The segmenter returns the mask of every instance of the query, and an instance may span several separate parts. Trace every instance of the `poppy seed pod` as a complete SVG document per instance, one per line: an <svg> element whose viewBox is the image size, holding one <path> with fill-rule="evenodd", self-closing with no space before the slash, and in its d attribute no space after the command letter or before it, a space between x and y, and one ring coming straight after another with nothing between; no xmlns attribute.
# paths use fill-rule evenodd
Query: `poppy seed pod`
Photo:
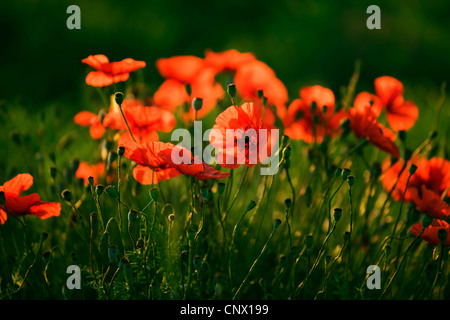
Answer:
<svg viewBox="0 0 450 320"><path fill-rule="evenodd" d="M190 95L191 97L192 89L192 88L190 84L188 82L185 86L185 89L189 97Z"/></svg>
<svg viewBox="0 0 450 320"><path fill-rule="evenodd" d="M119 199L119 195L115 187L113 186L107 186L105 190L105 191L108 195L114 199L118 200Z"/></svg>
<svg viewBox="0 0 450 320"><path fill-rule="evenodd" d="M237 92L236 85L232 83L233 84L228 84L227 87L227 92L229 96L233 99L235 98Z"/></svg>
<svg viewBox="0 0 450 320"><path fill-rule="evenodd" d="M97 196L100 196L103 192L105 189L105 188L102 184L98 184L95 189L95 194L96 192Z"/></svg>
<svg viewBox="0 0 450 320"><path fill-rule="evenodd" d="M124 98L124 96L122 92L116 92L114 96L115 102L120 106L122 105Z"/></svg>
<svg viewBox="0 0 450 320"><path fill-rule="evenodd" d="M192 104L193 108L197 111L201 110L203 105L203 99L201 98L196 98L198 97L194 98Z"/></svg>
<svg viewBox="0 0 450 320"><path fill-rule="evenodd" d="M417 166L413 164L412 163L409 169L410 174L412 175L416 172L417 168Z"/></svg>
<svg viewBox="0 0 450 320"><path fill-rule="evenodd" d="M273 226L275 230L276 229L281 225L281 220L279 219L275 219L274 222Z"/></svg>
<svg viewBox="0 0 450 320"><path fill-rule="evenodd" d="M353 175L349 175L347 178L348 185L351 187L354 185L354 177Z"/></svg>
<svg viewBox="0 0 450 320"><path fill-rule="evenodd" d="M44 232L42 232L40 236L41 243L42 242L44 242L48 237L48 233Z"/></svg>
<svg viewBox="0 0 450 320"><path fill-rule="evenodd" d="M62 191L61 195L64 200L68 202L71 202L72 200L72 194L70 190L68 189L66 189Z"/></svg>
<svg viewBox="0 0 450 320"><path fill-rule="evenodd" d="M175 214L171 213L173 214L169 214L168 216L168 220L170 221L174 221L175 219Z"/></svg>
<svg viewBox="0 0 450 320"><path fill-rule="evenodd" d="M342 173L342 169L340 168L336 168L335 173L334 171L334 176L335 178L339 177Z"/></svg>
<svg viewBox="0 0 450 320"><path fill-rule="evenodd" d="M131 224L138 220L139 216L138 212L134 210L130 210L128 213L128 222Z"/></svg>
<svg viewBox="0 0 450 320"><path fill-rule="evenodd" d="M288 208L288 209L292 207L292 200L290 198L287 198L286 200L285 198L285 202L284 200L286 208Z"/></svg>
<svg viewBox="0 0 450 320"><path fill-rule="evenodd" d="M94 177L90 176L88 178L88 182L91 187L95 186L94 185Z"/></svg>
<svg viewBox="0 0 450 320"><path fill-rule="evenodd" d="M351 170L347 168L344 168L342 171L341 176L343 180L346 180L350 174L351 172Z"/></svg>

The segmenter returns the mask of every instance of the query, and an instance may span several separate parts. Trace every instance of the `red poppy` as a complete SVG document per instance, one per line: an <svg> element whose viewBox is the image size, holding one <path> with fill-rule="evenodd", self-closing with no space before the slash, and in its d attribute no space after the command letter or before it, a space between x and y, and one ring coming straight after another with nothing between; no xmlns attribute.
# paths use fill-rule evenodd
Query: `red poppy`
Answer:
<svg viewBox="0 0 450 320"><path fill-rule="evenodd" d="M400 160L390 166L388 160L382 165L386 168L381 177L382 183L386 190L391 190L396 182L395 188L392 192L392 196L395 200L400 201L405 193L405 201L412 202L423 212L440 219L446 218L450 213L450 207L442 198L442 196L450 196L450 162L444 158L434 157L429 160L413 158L407 164L406 169L401 172L401 170L404 165L404 161ZM408 168L413 162L418 168L411 177L409 181L407 190L405 191L407 181L409 174Z"/></svg>
<svg viewBox="0 0 450 320"><path fill-rule="evenodd" d="M40 200L40 196L36 193L28 194L30 195L20 196L21 193L29 189L33 183L33 176L27 173L23 174L19 174L12 179L6 182L0 187L0 191L3 191L5 195L5 207L0 204L0 221L3 225L7 219L7 212L8 212L15 216L26 215L32 215L42 219L46 219L53 216L60 216L61 206L59 202L46 202Z"/></svg>
<svg viewBox="0 0 450 320"><path fill-rule="evenodd" d="M301 139L308 143L316 141L320 143L323 139L325 133L331 137L341 131L340 122L346 117L346 113L342 110L335 112L335 98L334 94L330 89L317 85L302 88L299 93L301 98L293 100L288 109L286 116L283 120L285 128L284 133L292 139ZM322 110L324 106L328 106L325 116ZM317 114L317 123L314 123L314 114ZM316 111L312 109L313 101L316 106Z"/></svg>
<svg viewBox="0 0 450 320"><path fill-rule="evenodd" d="M261 89L269 104L274 105L277 111L277 116L280 118L284 118L286 111L286 104L288 100L288 93L286 87L269 66L263 62L258 60L251 60L244 63L242 63L237 69L235 74L234 81L237 90L241 97L246 100L256 101L260 100L258 93Z"/></svg>
<svg viewBox="0 0 450 320"><path fill-rule="evenodd" d="M86 126L90 127L89 132L93 139L100 139L104 134L106 130L105 129L100 120L98 115L94 113L87 111L82 111L78 113L77 113L74 118L74 122L82 126Z"/></svg>
<svg viewBox="0 0 450 320"><path fill-rule="evenodd" d="M421 238L427 242L432 245L437 245L441 243L441 241L438 234L440 229L446 230L446 238L444 241L443 245L447 247L450 246L450 225L446 222L438 219L434 219L430 226L426 227L421 237ZM423 227L421 223L415 224L410 230L411 234L417 237L421 232Z"/></svg>
<svg viewBox="0 0 450 320"><path fill-rule="evenodd" d="M129 58L123 60L118 62L109 62L109 59L104 55L98 54L100 55L91 55L81 61L88 65L97 70L98 71L92 71L88 74L86 78L86 82L88 85L100 87L107 86L119 82L128 80L129 76L129 73L141 68L144 68L147 64L143 61L137 61L133 59Z"/></svg>
<svg viewBox="0 0 450 320"><path fill-rule="evenodd" d="M176 126L176 120L172 113L161 108L145 106L139 101L134 99L125 99L122 104L122 109L135 139L137 139L142 142L147 141L155 141L159 139L157 131L165 132L169 132ZM105 127L116 130L121 130L124 132L119 139L119 144L124 143L125 140L132 140L122 114L118 106L114 103L110 109L109 113L104 117L103 124Z"/></svg>
<svg viewBox="0 0 450 320"><path fill-rule="evenodd" d="M419 109L412 101L405 100L403 96L404 90L403 84L395 78L390 76L383 76L376 78L374 82L376 95L365 92L358 94L355 100L355 104L358 99L367 101L370 100L374 101L373 110L378 117L382 109L386 109L387 113L387 120L390 126L394 131L409 130L415 123L418 117Z"/></svg>
<svg viewBox="0 0 450 320"><path fill-rule="evenodd" d="M390 130L386 128L378 122L375 112L372 111L371 107L367 105L363 107L357 104L349 110L349 116L351 128L358 138L365 137L368 141L382 150L390 154L395 158L399 158L399 148L394 142L396 135Z"/></svg>
<svg viewBox="0 0 450 320"><path fill-rule="evenodd" d="M205 50L205 64L209 67L213 68L216 73L229 72L233 72L237 70L241 66L246 63L251 61L256 60L254 54L250 53L242 53L234 49L230 49L222 52L214 52L211 50Z"/></svg>
<svg viewBox="0 0 450 320"><path fill-rule="evenodd" d="M202 109L197 112L197 118L199 119L207 115L216 105L218 100L223 98L224 92L222 87L215 80L216 73L214 69L206 65L203 59L192 56L176 56L171 58L159 59L156 64L161 75L166 78L154 95L154 103L157 105L172 111L186 103L189 107L189 111L183 114L183 120L187 121L195 119L195 112L190 104L193 98L201 98L203 101ZM189 96L185 88L188 83L191 87L191 95Z"/></svg>
<svg viewBox="0 0 450 320"><path fill-rule="evenodd" d="M275 145L275 140L276 136L271 134L271 129L261 119L258 106L252 102L248 102L239 107L235 105L231 106L217 116L215 123L210 134L210 141L211 145L218 149L217 160L222 167L229 168L237 168L240 164L244 164L250 167L256 164L265 162L271 156L271 146ZM266 130L267 135L263 137L261 129ZM265 150L265 154L259 151ZM232 141L229 146L228 141Z"/></svg>
<svg viewBox="0 0 450 320"><path fill-rule="evenodd" d="M133 170L133 176L138 182L145 185L157 183L160 181L175 177L182 174L189 175L201 180L214 178L218 179L227 177L230 174L226 172L221 172L203 163L198 164L194 163L192 155L188 150L170 143L158 142L148 142L143 144L139 144L128 142L125 146L125 157L135 162L137 165ZM182 156L186 156L191 159L191 163L175 163L172 159L172 152Z"/></svg>
<svg viewBox="0 0 450 320"><path fill-rule="evenodd" d="M98 185L99 179L105 172L105 163L101 162L100 162L96 164L90 164L87 162L80 162L76 172L75 171L75 176L80 179L83 179L86 185L88 184L88 178L92 176L94 185Z"/></svg>

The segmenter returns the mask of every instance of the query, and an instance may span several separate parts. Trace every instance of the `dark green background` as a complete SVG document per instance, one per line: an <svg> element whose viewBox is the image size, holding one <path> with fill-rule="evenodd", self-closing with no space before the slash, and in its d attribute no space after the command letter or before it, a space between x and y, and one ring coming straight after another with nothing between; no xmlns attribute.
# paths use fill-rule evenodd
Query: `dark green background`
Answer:
<svg viewBox="0 0 450 320"><path fill-rule="evenodd" d="M321 84L337 90L348 82L356 59L362 59L361 89L373 90L373 78L387 73L402 80L406 86L418 84L427 87L437 87L448 78L450 67L450 18L450 6L448 1L413 0L409 1L299 1L295 0L267 1L216 1L200 2L180 0L150 1L103 1L81 0L67 1L55 0L39 1L25 0L2 2L0 13L1 47L0 54L1 60L0 99L18 99L23 104L39 108L50 102L63 99L74 102L74 106L81 103L80 92L85 89L84 77L90 69L81 63L81 59L91 54L105 54L113 61L129 57L147 62L148 67L142 72L151 92L162 81L154 67L156 58L187 54L202 56L206 47L218 51L234 48L251 52L271 66L288 88L291 100L297 96L301 85ZM367 7L375 3L381 7L381 30L366 29ZM67 6L75 4L81 8L81 30L67 30Z"/></svg>

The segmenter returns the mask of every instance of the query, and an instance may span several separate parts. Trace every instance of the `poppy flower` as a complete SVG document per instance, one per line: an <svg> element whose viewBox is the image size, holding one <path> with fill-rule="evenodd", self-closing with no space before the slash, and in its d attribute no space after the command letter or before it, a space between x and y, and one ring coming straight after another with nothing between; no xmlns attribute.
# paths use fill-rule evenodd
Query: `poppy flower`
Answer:
<svg viewBox="0 0 450 320"><path fill-rule="evenodd" d="M78 124L78 125L85 126L90 128L89 131L92 138L96 140L100 139L104 134L106 130L104 126L103 126L99 117L97 114L87 111L81 111L74 116L74 122Z"/></svg>
<svg viewBox="0 0 450 320"><path fill-rule="evenodd" d="M284 118L286 111L286 104L288 100L288 93L286 88L282 81L278 78L273 70L268 65L261 61L257 60L252 60L242 64L237 69L234 78L234 82L238 92L243 99L253 101L259 101L259 91L262 91L264 95L267 99L267 103L276 106L276 113L279 118Z"/></svg>
<svg viewBox="0 0 450 320"><path fill-rule="evenodd" d="M401 172L404 165L404 161L400 160L390 166L388 160L383 165L385 168L381 178L381 182L386 190L391 190L396 185L391 194L396 201L400 201L405 193L405 201L412 202L417 206L419 210L432 216L439 219L445 219L450 213L450 206L441 198L444 196L450 196L450 162L444 158L435 157L429 159L417 159L417 157L408 161L406 168L408 168L413 162L417 168L414 174L410 178L406 192L405 191L407 180L410 172L406 169Z"/></svg>
<svg viewBox="0 0 450 320"><path fill-rule="evenodd" d="M421 236L421 238L427 242L432 245L437 245L441 243L441 239L439 237L439 230L442 229L446 231L446 237L444 240L443 245L447 247L450 246L450 226L447 222L438 219L434 219L430 226L425 229ZM411 234L417 237L421 233L422 229L422 223L418 223L413 226L410 230Z"/></svg>
<svg viewBox="0 0 450 320"><path fill-rule="evenodd" d="M218 100L223 98L224 94L223 88L215 80L215 72L213 68L207 66L203 59L193 56L174 56L176 57L158 59L156 63L157 68L161 75L166 79L154 94L153 98L155 104L171 111L185 104L190 105L193 98L201 98L203 101L202 109L197 112L197 118L202 118L208 114L216 105ZM186 121L195 119L195 112L192 107L182 115L182 119ZM188 83L191 88L191 95L189 96L185 88Z"/></svg>
<svg viewBox="0 0 450 320"><path fill-rule="evenodd" d="M210 144L219 150L216 156L219 163L222 167L233 169L237 168L240 164L244 164L250 167L256 164L265 162L271 156L271 146L275 145L275 135L272 135L270 129L261 119L258 106L252 102L248 102L239 107L235 105L229 107L217 116L216 120L209 137ZM266 133L265 138L261 133ZM262 149L265 152L261 153Z"/></svg>
<svg viewBox="0 0 450 320"><path fill-rule="evenodd" d="M375 79L374 83L376 95L366 92L358 94L355 99L355 104L357 99L364 100L372 100L374 103L373 108L376 115L378 116L382 109L386 109L387 115L387 120L389 125L394 131L409 130L415 123L418 118L419 109L412 101L405 100L403 95L404 91L403 84L396 78L389 76L382 76Z"/></svg>
<svg viewBox="0 0 450 320"><path fill-rule="evenodd" d="M109 59L104 55L101 54L97 55L91 55L81 61L98 71L91 71L86 77L86 83L92 86L101 87L110 85L114 83L125 81L129 79L129 73L145 67L146 63L143 61L138 61L128 58L118 62L109 62Z"/></svg>
<svg viewBox="0 0 450 320"><path fill-rule="evenodd" d="M169 179L183 174L195 177L197 179L202 180L214 178L219 179L227 177L230 173L226 172L221 172L203 163L194 163L193 157L190 151L184 148L168 143L154 141L141 144L129 142L125 145L125 157L135 162L137 165L133 170L133 175L137 182L145 185L157 183L160 181ZM190 163L177 163L172 160L172 151L176 154L191 159Z"/></svg>
<svg viewBox="0 0 450 320"><path fill-rule="evenodd" d="M32 215L42 219L46 219L51 217L60 215L61 207L60 203L56 202L49 202L41 201L39 194L35 193L27 195L21 196L21 193L29 189L33 183L33 176L27 173L23 173L6 182L0 187L0 191L3 191L5 195L5 205L0 205L0 221L3 225L7 219L7 212L8 212L15 216L26 215Z"/></svg>
<svg viewBox="0 0 450 320"><path fill-rule="evenodd" d="M341 131L340 122L346 117L346 113L342 110L335 112L335 95L330 89L317 85L302 88L299 93L300 97L292 101L288 108L287 113L283 121L285 128L284 133L292 139L300 139L308 143L316 141L320 143L323 139L325 133L331 137ZM322 112L324 106L327 106L326 115ZM317 123L314 122L316 117Z"/></svg>
<svg viewBox="0 0 450 320"><path fill-rule="evenodd" d="M376 115L372 108L368 105L363 107L356 103L355 107L349 109L349 116L351 129L358 138L364 137L371 143L391 155L395 158L399 159L399 148L394 142L396 135L390 130L378 122Z"/></svg>
<svg viewBox="0 0 450 320"><path fill-rule="evenodd" d="M173 114L165 109L152 106L144 106L140 101L133 99L125 99L122 104L122 110L133 134L133 137L141 142L146 141L155 141L159 139L157 131L165 132L169 132L176 126L176 120ZM116 130L123 130L124 132L119 139L119 144L123 144L125 140L132 140L121 111L114 101L109 112L104 116L103 125L108 128Z"/></svg>
<svg viewBox="0 0 450 320"><path fill-rule="evenodd" d="M241 66L246 63L257 59L252 53L242 53L234 49L230 49L222 52L214 52L211 50L205 50L205 57L204 61L207 66L213 68L217 74L224 72L233 72L237 70Z"/></svg>
<svg viewBox="0 0 450 320"><path fill-rule="evenodd" d="M90 164L87 162L80 162L80 163L75 173L75 176L80 179L83 179L86 185L88 184L88 178L92 176L94 185L98 185L99 179L105 172L105 163L101 162L100 162L96 164Z"/></svg>

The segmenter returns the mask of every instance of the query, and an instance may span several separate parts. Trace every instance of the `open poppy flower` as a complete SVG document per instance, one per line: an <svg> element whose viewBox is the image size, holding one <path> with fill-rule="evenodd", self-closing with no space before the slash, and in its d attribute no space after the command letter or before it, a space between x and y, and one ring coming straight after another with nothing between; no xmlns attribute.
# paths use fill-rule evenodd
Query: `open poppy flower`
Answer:
<svg viewBox="0 0 450 320"><path fill-rule="evenodd" d="M105 163L101 162L100 162L96 164L90 164L87 162L82 161L79 165L75 173L75 176L80 179L83 179L86 185L88 184L88 178L92 176L94 185L97 185L99 182L99 178L104 174L105 170Z"/></svg>
<svg viewBox="0 0 450 320"><path fill-rule="evenodd" d="M33 183L33 176L27 173L19 174L12 179L6 182L0 187L0 191L3 191L5 195L5 207L0 204L0 220L1 224L6 223L8 212L15 216L26 215L32 215L42 219L46 219L51 217L60 215L61 207L60 203L56 202L49 202L41 201L39 194L35 193L23 196L19 195L23 192L29 189Z"/></svg>
<svg viewBox="0 0 450 320"><path fill-rule="evenodd" d="M122 104L122 109L135 139L137 139L141 142L148 141L155 141L159 139L157 131L165 132L169 132L176 126L176 119L172 113L162 108L151 106L144 106L140 101L133 99L125 99ZM103 124L105 127L116 130L123 130L124 132L119 139L119 144L124 143L124 140L132 140L129 132L119 107L114 102L111 107L109 113L104 117Z"/></svg>
<svg viewBox="0 0 450 320"><path fill-rule="evenodd" d="M446 239L444 239L443 245L447 247L450 246L450 225L446 222L442 220L434 219L430 226L426 227L421 237L421 238L427 242L432 245L437 245L441 243L441 241L438 234L440 229L446 230ZM418 223L413 226L410 230L411 234L417 237L421 233L422 229L422 223Z"/></svg>
<svg viewBox="0 0 450 320"><path fill-rule="evenodd" d="M385 169L381 177L381 181L386 190L391 190L397 182L391 195L397 201L401 201L404 192L405 194L405 201L412 202L417 206L419 210L432 216L439 219L445 219L450 213L450 207L442 198L442 196L450 196L450 162L442 158L436 157L429 159L420 159L414 158L408 161L406 169L401 172L404 162L402 159ZM406 193L405 190L407 181L409 174L408 168L413 162L417 167L417 171L411 176ZM382 166L387 167L387 162Z"/></svg>
<svg viewBox="0 0 450 320"><path fill-rule="evenodd" d="M325 133L331 137L341 131L340 122L346 117L346 113L342 110L335 112L335 98L334 94L330 89L317 85L302 88L299 93L301 99L296 99L289 105L286 116L283 120L285 128L284 133L292 139L300 139L308 143L316 141L320 143L323 139ZM325 115L322 110L324 106L328 107ZM314 123L314 115L317 115L317 123ZM316 111L313 110L313 103L316 107Z"/></svg>
<svg viewBox="0 0 450 320"><path fill-rule="evenodd" d="M399 159L399 148L394 142L396 135L377 121L376 115L368 105L364 107L357 105L349 110L349 116L351 129L358 138L364 137L372 144L391 155L395 158Z"/></svg>
<svg viewBox="0 0 450 320"><path fill-rule="evenodd" d="M211 179L212 178L219 179L228 177L229 172L221 172L203 163L195 163L191 152L184 148L168 143L155 141L139 144L132 142L128 142L124 145L125 149L125 157L135 162L137 165L133 170L133 175L137 182L145 185L158 183L160 181L169 179L183 174L192 176L199 180ZM190 159L191 163L176 163L172 158L173 153Z"/></svg>
<svg viewBox="0 0 450 320"><path fill-rule="evenodd" d="M91 71L86 78L86 84L93 86L100 87L111 85L111 84L128 80L129 76L129 73L145 67L146 63L143 61L138 61L128 58L118 62L109 62L109 59L104 55L101 54L97 55L91 55L81 61L98 71Z"/></svg>
<svg viewBox="0 0 450 320"><path fill-rule="evenodd" d="M280 119L284 118L286 111L286 104L288 100L288 93L286 88L282 81L278 78L273 70L268 65L261 61L254 59L241 64L237 69L234 77L234 81L237 91L243 99L253 101L261 101L257 93L261 90L267 99L267 103L275 106L277 115Z"/></svg>
<svg viewBox="0 0 450 320"><path fill-rule="evenodd" d="M231 106L217 116L215 123L210 133L209 139L211 145L218 149L216 156L219 163L222 167L233 169L238 167L241 163L249 167L259 163L263 163L270 157L272 152L271 147L276 144L275 135L272 135L271 131L261 119L260 113L257 105L252 102L248 102L239 107L235 105Z"/></svg>
<svg viewBox="0 0 450 320"><path fill-rule="evenodd" d="M89 127L89 131L92 138L96 140L100 139L104 134L106 130L104 126L102 124L98 115L94 113L87 111L81 111L74 116L74 122L78 124L79 125Z"/></svg>
<svg viewBox="0 0 450 320"><path fill-rule="evenodd" d="M176 56L171 58L165 58L157 60L157 68L161 75L166 79L154 94L153 98L155 104L171 111L185 104L189 105L189 110L183 114L182 119L186 121L195 119L195 111L190 107L191 101L194 97L203 99L203 106L197 113L197 118L201 118L207 115L216 105L218 100L223 98L224 92L222 87L215 80L216 73L214 69L206 65L203 59L193 56ZM185 88L188 83L191 88L191 95L189 96Z"/></svg>
<svg viewBox="0 0 450 320"><path fill-rule="evenodd" d="M241 66L246 63L251 61L256 60L254 54L250 53L242 53L234 49L230 49L222 52L214 52L211 50L205 50L205 58L204 60L206 65L214 69L216 73L229 72L234 72Z"/></svg>

